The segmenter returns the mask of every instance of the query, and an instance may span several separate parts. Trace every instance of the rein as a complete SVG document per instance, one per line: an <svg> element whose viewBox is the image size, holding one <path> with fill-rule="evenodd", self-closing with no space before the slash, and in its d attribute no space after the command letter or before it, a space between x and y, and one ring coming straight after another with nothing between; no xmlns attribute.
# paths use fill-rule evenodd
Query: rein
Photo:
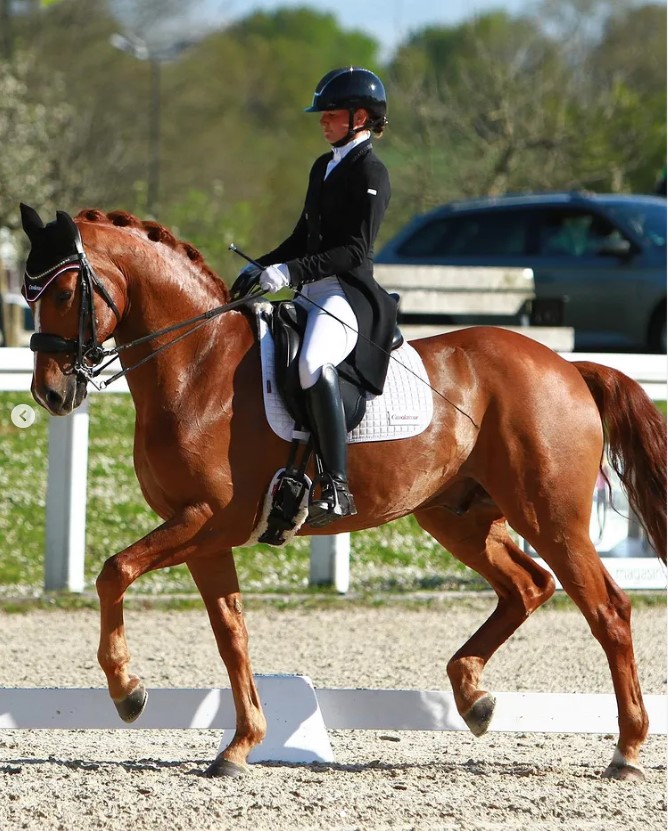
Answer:
<svg viewBox="0 0 668 831"><path fill-rule="evenodd" d="M210 320L226 312L234 309L248 302L251 298L247 296L209 310L197 316L138 338L128 343L106 350L102 349L100 361L106 357L112 358L103 365L87 371L86 378L98 391L102 390L118 379L151 360L163 351L182 340L199 329ZM121 352L166 334L172 333L192 324L197 324L186 332L171 340L161 346L144 358L132 365L118 372L108 379L99 383L95 383L94 379L98 377L104 369L112 363Z"/></svg>
<svg viewBox="0 0 668 831"><path fill-rule="evenodd" d="M81 293L78 329L78 338L74 340L47 333L35 333L31 336L30 349L34 352L67 353L75 355L73 369L77 377L101 391L117 380L155 357L161 352L199 329L208 321L247 302L251 299L264 294L264 292L255 293L211 309L197 316L138 338L128 343L105 349L98 340L93 300L94 292L98 291L120 323L121 315L111 296L96 274L86 256L78 231L74 240L77 252L39 275L30 275L26 270L24 280L26 298L32 302L36 301L51 282L66 271L78 270ZM123 351L148 342L163 335L175 332L188 326L192 327L188 331L169 341L135 364L121 370L105 381L95 382L98 377ZM85 343L85 334L88 323L91 331L91 338ZM105 358L111 359L102 365Z"/></svg>
<svg viewBox="0 0 668 831"><path fill-rule="evenodd" d="M97 290L114 313L120 324L121 316L111 296L88 261L78 229L74 226L74 241L77 253L67 258L39 275L32 276L26 270L24 281L26 298L31 301L37 300L49 284L67 270L78 270L81 289L81 299L77 340L67 339L60 336L46 333L33 333L30 342L30 349L34 352L68 353L76 355L73 367L76 377L100 391L106 389L110 384L151 360L163 351L179 342L219 315L239 307L268 293L260 290L257 283L241 297L191 318L148 334L124 344L106 350L98 340L93 301L94 291ZM188 326L192 328L167 342L133 365L122 369L105 381L95 382L100 374L125 350L148 342L160 336L181 330ZM380 347L360 332L355 333L384 353L427 386L479 429L478 425L469 414L407 367L393 355ZM353 328L296 289L296 294L348 328ZM240 251L235 245L229 245L230 249L257 267L262 268L260 264ZM90 320L91 340L84 345L86 325ZM106 363L102 363L105 358L111 358Z"/></svg>

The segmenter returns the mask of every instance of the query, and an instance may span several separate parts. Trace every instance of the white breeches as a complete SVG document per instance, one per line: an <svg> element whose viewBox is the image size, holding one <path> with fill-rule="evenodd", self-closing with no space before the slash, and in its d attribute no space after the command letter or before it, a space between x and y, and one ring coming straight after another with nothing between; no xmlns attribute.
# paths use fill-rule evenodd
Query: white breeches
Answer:
<svg viewBox="0 0 668 831"><path fill-rule="evenodd" d="M326 311L320 309L298 296L295 301L307 309L308 317L299 363L299 378L302 389L308 389L318 381L322 366L329 363L336 366L350 354L356 345L358 325L356 317L336 277L332 276L303 287L302 293L311 299Z"/></svg>

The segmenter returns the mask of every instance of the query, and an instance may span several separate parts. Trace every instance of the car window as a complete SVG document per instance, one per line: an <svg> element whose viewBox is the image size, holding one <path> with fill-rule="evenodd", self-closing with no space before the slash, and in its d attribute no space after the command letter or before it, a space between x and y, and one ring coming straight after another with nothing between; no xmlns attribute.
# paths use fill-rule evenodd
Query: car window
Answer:
<svg viewBox="0 0 668 831"><path fill-rule="evenodd" d="M666 205L651 203L643 204L621 203L613 203L606 208L612 216L628 226L652 246L659 248L666 248Z"/></svg>
<svg viewBox="0 0 668 831"><path fill-rule="evenodd" d="M542 212L540 219L538 234L538 245L539 253L545 256L585 257L597 255L605 244L624 240L623 234L606 217L586 211L570 209L552 209Z"/></svg>
<svg viewBox="0 0 668 831"><path fill-rule="evenodd" d="M398 253L404 256L414 256L416 257L432 255L439 239L444 235L447 220L438 219L427 222L420 227L405 241L398 247Z"/></svg>
<svg viewBox="0 0 668 831"><path fill-rule="evenodd" d="M494 211L450 216L432 220L416 230L398 249L399 255L414 257L443 257L520 255L525 253L528 229L532 214L528 211L519 210L506 212Z"/></svg>

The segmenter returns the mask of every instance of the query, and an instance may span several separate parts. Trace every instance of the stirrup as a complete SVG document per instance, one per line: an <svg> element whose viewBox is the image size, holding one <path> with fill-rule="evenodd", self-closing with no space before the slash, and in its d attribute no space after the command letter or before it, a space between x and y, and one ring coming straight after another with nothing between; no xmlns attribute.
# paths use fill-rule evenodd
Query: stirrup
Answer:
<svg viewBox="0 0 668 831"><path fill-rule="evenodd" d="M354 499L348 488L347 482L324 473L314 484L311 493L306 524L312 527L322 527L336 520L357 514ZM313 498L313 492L317 484L320 488L320 498Z"/></svg>

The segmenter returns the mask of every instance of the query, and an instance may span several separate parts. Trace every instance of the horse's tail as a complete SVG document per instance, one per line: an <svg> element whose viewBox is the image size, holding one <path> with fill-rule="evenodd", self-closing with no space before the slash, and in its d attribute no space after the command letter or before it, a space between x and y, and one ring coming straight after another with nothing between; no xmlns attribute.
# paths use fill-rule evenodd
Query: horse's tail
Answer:
<svg viewBox="0 0 668 831"><path fill-rule="evenodd" d="M573 363L583 377L598 407L604 427L609 460L625 489L631 508L643 526L655 551L661 560L666 564L666 423L663 416L639 384L619 371L596 363L582 361Z"/></svg>

